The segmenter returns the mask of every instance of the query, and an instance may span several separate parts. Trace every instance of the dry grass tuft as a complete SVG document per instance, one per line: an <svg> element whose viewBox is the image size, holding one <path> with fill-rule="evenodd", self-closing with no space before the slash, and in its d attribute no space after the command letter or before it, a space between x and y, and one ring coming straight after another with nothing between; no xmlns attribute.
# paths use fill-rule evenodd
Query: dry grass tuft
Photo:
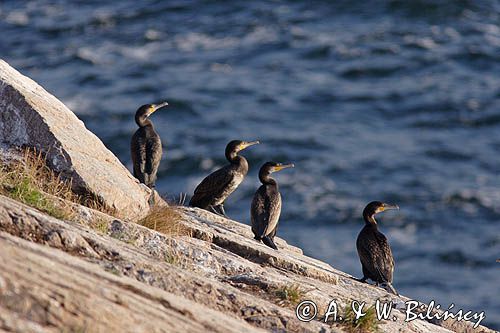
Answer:
<svg viewBox="0 0 500 333"><path fill-rule="evenodd" d="M174 207L168 206L163 207L158 207L152 208L150 213L144 218L138 221L137 223L148 228L162 233L166 235L173 236L191 236L191 230L182 223L182 217L181 213L177 211Z"/></svg>
<svg viewBox="0 0 500 333"><path fill-rule="evenodd" d="M14 161L8 165L0 164L0 193L34 207L48 214L61 219L71 219L76 213L71 205L63 201L65 200L75 202L79 199L71 190L71 182L65 181L49 169L42 154L26 149L24 152L22 161ZM54 196L64 200L54 200Z"/></svg>
<svg viewBox="0 0 500 333"><path fill-rule="evenodd" d="M305 295L305 291L301 289L298 284L294 284L290 285L285 285L279 288L275 289L274 293L276 297L280 299L280 305L297 305L304 296Z"/></svg>
<svg viewBox="0 0 500 333"><path fill-rule="evenodd" d="M376 315L375 308L371 307L366 310L365 315L356 320L356 315L352 308L352 307L349 303L344 310L344 315L342 325L348 333L369 333L378 332L378 321Z"/></svg>
<svg viewBox="0 0 500 333"><path fill-rule="evenodd" d="M75 194L72 190L72 186L71 181L64 180L47 166L46 160L42 153L32 149L25 149L21 160L12 161L7 164L0 162L0 193L38 209L48 214L60 219L73 219L77 213L72 203L82 204L90 208L95 209L110 215L114 213L105 207L97 200L88 196L83 196Z"/></svg>

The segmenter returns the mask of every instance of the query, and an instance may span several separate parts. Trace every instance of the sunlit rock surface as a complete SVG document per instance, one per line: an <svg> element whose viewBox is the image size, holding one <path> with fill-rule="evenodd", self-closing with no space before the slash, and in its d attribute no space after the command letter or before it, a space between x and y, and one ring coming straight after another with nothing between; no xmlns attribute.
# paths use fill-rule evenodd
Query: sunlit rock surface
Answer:
<svg viewBox="0 0 500 333"><path fill-rule="evenodd" d="M107 206L115 210L125 218L133 219L142 216L147 213L150 190L140 184L121 163L92 132L88 131L82 121L60 101L31 79L23 75L10 66L4 61L0 59L0 143L4 145L36 148L46 154L51 167L65 177L72 179L74 191L81 193L89 193L100 199Z"/></svg>
<svg viewBox="0 0 500 333"><path fill-rule="evenodd" d="M206 330L220 332L252 332L261 329L274 332L342 332L346 329L341 325L326 324L318 320L303 323L296 318L294 306L276 296L276 291L285 286L297 285L303 292L301 299L314 300L322 316L330 300L335 299L342 309L351 299L374 304L377 299L384 301L394 300L400 306L405 299L389 294L382 289L357 282L348 275L327 264L303 255L300 250L278 239L279 251L275 251L253 240L248 226L197 209L172 207L186 226L191 229L192 236L168 236L135 224L97 213L100 226L98 231L91 220L83 219L79 223L58 220L8 198L0 196L0 242L2 250L0 257L2 268L0 272L0 329L17 332L52 332L57 327L89 327L89 331L176 332L182 329L191 332L199 332L201 327L207 325ZM447 321L436 325L419 319L405 324L403 310L395 309L392 313L397 320L381 321L378 328L384 332L473 332L471 323ZM493 332L482 327L474 332Z"/></svg>
<svg viewBox="0 0 500 333"><path fill-rule="evenodd" d="M349 332L352 327L338 322L324 322L322 318L330 302L336 299L340 316L352 300L372 305L377 301L393 301L398 307L391 313L392 319L378 322L378 331L386 332L494 332L484 327L474 330L470 322L416 320L405 323L404 302L408 298L395 296L380 288L358 282L349 275L313 258L304 256L301 250L277 238L276 243L280 250L276 251L254 240L249 226L195 208L168 207L172 213L166 223L179 223L190 231L184 235L166 235L131 222L146 213L148 192L136 182L122 165L84 125L65 106L35 83L0 61L0 151L14 154L7 159L16 159L14 147L25 146L36 147L46 152L53 169L76 180L76 189L83 187L119 210L123 218L116 218L73 203L77 215L66 221L54 218L0 194L0 331L15 332L316 332ZM298 321L294 307L302 300L315 301L319 311L317 318L309 322ZM296 300L281 296L285 287L301 290Z"/></svg>

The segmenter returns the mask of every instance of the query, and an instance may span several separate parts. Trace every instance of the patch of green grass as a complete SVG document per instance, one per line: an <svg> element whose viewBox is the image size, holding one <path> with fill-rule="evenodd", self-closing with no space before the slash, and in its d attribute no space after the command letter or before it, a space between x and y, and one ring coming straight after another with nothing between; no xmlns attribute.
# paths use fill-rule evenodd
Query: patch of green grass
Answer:
<svg viewBox="0 0 500 333"><path fill-rule="evenodd" d="M275 296L279 298L281 301L294 305L298 304L300 300L304 297L305 293L300 287L300 286L296 284L291 284L293 285L286 285L276 289L274 292Z"/></svg>
<svg viewBox="0 0 500 333"><path fill-rule="evenodd" d="M180 259L178 255L172 252L169 252L165 254L164 257L165 262L169 263L170 264L175 266L179 266L180 264Z"/></svg>
<svg viewBox="0 0 500 333"><path fill-rule="evenodd" d="M66 210L56 206L53 201L48 198L46 194L37 189L32 183L28 177L24 177L22 180L14 184L8 191L13 199L20 201L24 203L40 210L50 215L59 219L69 219L72 215L72 211Z"/></svg>
<svg viewBox="0 0 500 333"><path fill-rule="evenodd" d="M7 163L0 161L0 194L5 195L29 205L57 218L64 219L71 219L75 217L76 213L73 203L80 204L113 216L115 212L107 208L96 199L88 195L77 195L72 190L72 184L71 180L64 180L47 165L46 160L42 153L33 149L25 149L22 158L18 160L14 160Z"/></svg>
<svg viewBox="0 0 500 333"><path fill-rule="evenodd" d="M365 312L366 314L358 319L356 319L356 315L352 308L350 304L345 307L344 311L344 315L342 325L348 333L371 333L378 332L378 321L376 315L375 308L373 307L368 308Z"/></svg>
<svg viewBox="0 0 500 333"><path fill-rule="evenodd" d="M95 230L102 234L107 234L108 232L108 222L102 219L98 219L92 223L91 227Z"/></svg>

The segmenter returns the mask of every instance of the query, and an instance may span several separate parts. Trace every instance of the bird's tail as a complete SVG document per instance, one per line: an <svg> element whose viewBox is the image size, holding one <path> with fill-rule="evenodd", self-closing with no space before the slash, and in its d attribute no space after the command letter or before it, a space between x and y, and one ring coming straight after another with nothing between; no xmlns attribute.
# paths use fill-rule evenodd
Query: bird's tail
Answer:
<svg viewBox="0 0 500 333"><path fill-rule="evenodd" d="M263 238L262 236L262 240L264 244L276 250L278 250L278 249L273 240L273 239L268 236L264 236Z"/></svg>
<svg viewBox="0 0 500 333"><path fill-rule="evenodd" d="M195 193L194 192L190 199L188 206L191 207L196 207L203 208L200 204L200 200L199 196Z"/></svg>
<svg viewBox="0 0 500 333"><path fill-rule="evenodd" d="M394 294L395 295L399 296L399 294L396 290L392 285L390 282L385 282L380 285L385 289L385 290Z"/></svg>

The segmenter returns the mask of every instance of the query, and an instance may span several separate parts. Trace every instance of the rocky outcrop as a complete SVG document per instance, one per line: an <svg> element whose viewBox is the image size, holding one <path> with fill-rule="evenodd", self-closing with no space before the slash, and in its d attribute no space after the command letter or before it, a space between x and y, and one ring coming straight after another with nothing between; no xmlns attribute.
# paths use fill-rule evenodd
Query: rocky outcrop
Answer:
<svg viewBox="0 0 500 333"><path fill-rule="evenodd" d="M239 319L231 317L175 295L144 284L136 280L119 276L101 269L97 266L63 252L55 250L17 238L5 233L0 233L0 247L2 251L0 258L1 271L0 276L0 330L10 332L36 333L45 332L224 332L265 332Z"/></svg>
<svg viewBox="0 0 500 333"><path fill-rule="evenodd" d="M129 331L138 318L143 318L135 331L146 331L152 327L145 323L153 323L158 331L177 332L181 321L188 331L198 331L198 322L223 322L234 326L221 326L209 327L214 331L253 332L245 323L253 328L276 332L345 332L345 326L320 321L304 322L297 320L294 309L295 304L287 303L276 295L276 291L285 286L298 285L303 294L299 298L315 301L321 311L326 310L328 303L334 298L342 308L352 300L373 304L378 299L402 304L407 298L394 296L379 288L359 283L351 277L327 264L303 255L299 249L289 245L281 239L277 240L281 250L275 251L251 239L249 227L198 209L175 207L176 217L191 230L191 236L168 236L135 224L98 213L99 225L92 220L82 219L77 222L61 221L48 216L8 198L0 196L0 248L10 249L1 253L2 267L15 267L15 271L6 268L0 272L0 304L13 304L3 311L0 306L0 328L23 333L26 325L36 325L49 332L51 327L83 327L87 322L93 325L90 331ZM471 323L451 321L435 324L420 320L405 323L402 310L394 310L395 320L379 322L380 331L388 332L493 332L483 327L473 331ZM176 320L163 321L162 311L169 312L164 304L189 304L190 309L181 311ZM131 307L128 302L135 292L136 301L144 305ZM107 314L110 310L127 317L125 321ZM84 306L75 308L76 304L91 304L96 311L87 311ZM25 297L27 302L21 310L14 305ZM38 316L45 319L32 320L32 311L43 311ZM34 290L28 286L39 279L43 280ZM144 314L149 306L162 310ZM69 281L66 274L76 270ZM22 275L27 279L16 279ZM102 291L109 288L109 293Z"/></svg>
<svg viewBox="0 0 500 333"><path fill-rule="evenodd" d="M323 262L303 255L302 250L277 237L278 252L253 239L250 227L196 208L178 207L164 207L162 223L182 225L183 233L164 234L132 222L147 211L148 190L139 185L122 165L82 123L59 101L36 84L0 61L0 139L7 148L0 146L7 160L19 158L12 146L26 146L35 147L45 152L53 169L76 182L75 189L88 191L101 198L104 203L119 210L125 218L119 218L52 196L46 200L63 201L75 212L66 220L57 219L0 194L0 331L15 332L313 332L352 332L354 327L341 321L325 323L322 317L331 301L336 300L340 316L351 301L365 302L369 307L379 300L396 304L390 319L377 322L380 332L494 332L482 326L473 330L471 322L451 320L444 321L404 320L404 303L409 298L388 294L385 290L363 283ZM298 321L295 307L300 300L314 301L319 309L318 317L310 322Z"/></svg>
<svg viewBox="0 0 500 333"><path fill-rule="evenodd" d="M146 187L141 185L109 150L104 145L101 140L85 128L83 122L78 119L75 114L56 98L31 79L21 74L2 60L0 60L0 143L10 146L27 147L33 147L45 153L52 168L65 178L72 179L74 192L90 194L94 196L111 209L116 210L119 215L125 218L133 219L146 215L149 208L148 201L151 191Z"/></svg>

